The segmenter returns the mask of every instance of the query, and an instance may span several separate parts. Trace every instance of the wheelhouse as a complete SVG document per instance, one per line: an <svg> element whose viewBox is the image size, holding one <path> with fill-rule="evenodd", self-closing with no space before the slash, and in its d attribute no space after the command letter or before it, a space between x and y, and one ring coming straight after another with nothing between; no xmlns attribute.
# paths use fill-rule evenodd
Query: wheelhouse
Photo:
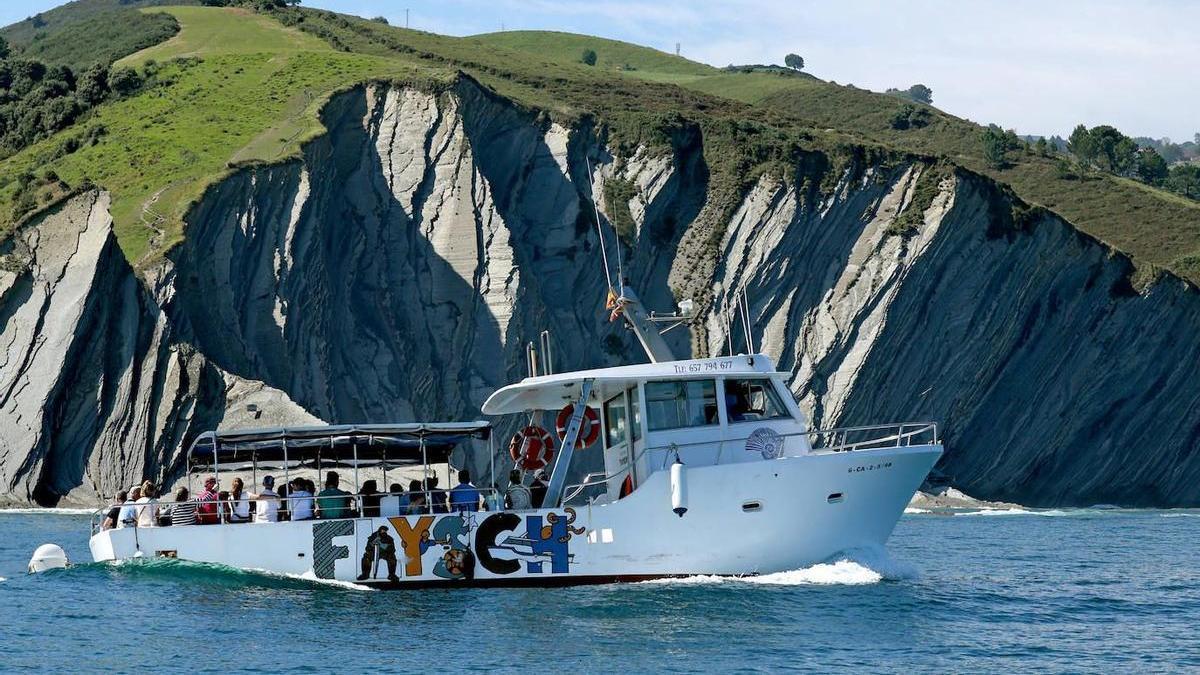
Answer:
<svg viewBox="0 0 1200 675"><path fill-rule="evenodd" d="M604 471L590 474L563 491L563 502L588 500L600 503L614 501L634 491L656 471L665 470L677 456L690 467L757 461L767 458L754 443L747 444L754 434L771 439L771 457L802 455L810 451L805 419L784 383L785 374L776 372L767 356L755 355L637 365L527 378L521 382L499 390L483 405L484 414L525 414L534 420L539 412L556 412L586 396L586 404L597 410L601 429L599 445L604 455ZM566 472L571 452L564 452L557 457L551 480Z"/></svg>

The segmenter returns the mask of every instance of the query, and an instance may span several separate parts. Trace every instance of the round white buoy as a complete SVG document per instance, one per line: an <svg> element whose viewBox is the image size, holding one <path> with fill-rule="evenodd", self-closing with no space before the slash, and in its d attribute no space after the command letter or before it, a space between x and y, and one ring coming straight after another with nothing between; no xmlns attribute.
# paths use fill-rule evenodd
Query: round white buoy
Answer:
<svg viewBox="0 0 1200 675"><path fill-rule="evenodd" d="M688 501L686 475L684 465L677 456L670 469L670 478L672 509L680 518L688 511Z"/></svg>
<svg viewBox="0 0 1200 675"><path fill-rule="evenodd" d="M51 569L64 568L70 565L69 560L64 550L59 545L48 543L40 546L36 549L28 565L28 571L31 573L39 573Z"/></svg>

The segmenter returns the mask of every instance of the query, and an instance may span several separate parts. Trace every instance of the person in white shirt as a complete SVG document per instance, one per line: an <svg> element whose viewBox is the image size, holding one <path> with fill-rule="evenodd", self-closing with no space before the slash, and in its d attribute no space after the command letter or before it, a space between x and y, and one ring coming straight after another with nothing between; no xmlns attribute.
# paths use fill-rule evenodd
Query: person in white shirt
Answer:
<svg viewBox="0 0 1200 675"><path fill-rule="evenodd" d="M117 528L134 527L137 525L138 510L135 504L141 497L141 486L133 486L128 493L128 498L124 506L120 509Z"/></svg>
<svg viewBox="0 0 1200 675"><path fill-rule="evenodd" d="M249 500L244 492L244 485L241 478L234 478L231 485L231 490L227 504L226 514L228 522L233 523L246 523L251 521L250 504Z"/></svg>
<svg viewBox="0 0 1200 675"><path fill-rule="evenodd" d="M156 494L153 484L147 481L143 485L141 491L142 496L134 503L138 505L137 516L137 527L157 527L158 503L155 498Z"/></svg>
<svg viewBox="0 0 1200 675"><path fill-rule="evenodd" d="M307 490L307 481L301 478L297 478L292 481L292 487L290 492L291 502L290 500L291 518L293 521L313 519L314 515L313 493Z"/></svg>
<svg viewBox="0 0 1200 675"><path fill-rule="evenodd" d="M271 522L278 522L279 503L279 496L273 490L275 481L273 476L268 475L263 478L263 490L257 494L247 493L251 499L256 500L254 519L254 523Z"/></svg>

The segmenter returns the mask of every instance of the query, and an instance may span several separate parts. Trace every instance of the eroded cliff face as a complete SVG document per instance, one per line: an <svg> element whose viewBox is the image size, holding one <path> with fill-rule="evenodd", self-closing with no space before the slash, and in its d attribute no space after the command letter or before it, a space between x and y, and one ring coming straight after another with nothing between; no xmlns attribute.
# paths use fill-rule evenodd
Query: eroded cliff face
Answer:
<svg viewBox="0 0 1200 675"><path fill-rule="evenodd" d="M0 284L0 396L0 488L14 501L89 501L140 478L178 475L180 445L205 428L288 422L474 419L489 392L524 375L523 346L548 327L558 370L644 361L632 338L602 311L605 282L589 191L602 206L606 181L633 185L624 271L651 309L671 310L675 294L713 298L692 335L671 333L677 353L720 353L728 348L721 312L745 288L760 348L793 375L792 388L817 427L927 418L941 423L948 450L941 467L959 487L980 497L1035 504L1196 504L1200 464L1193 451L1200 436L1200 389L1189 381L1200 325L1200 300L1194 288L1167 277L1138 294L1129 284L1129 262L1049 214L1030 216L984 179L923 164L852 166L825 177L826 163L805 162L787 179L765 176L715 229L711 214L728 212L711 198L700 131L678 134L672 152L639 151L617 161L588 126L567 129L533 116L465 80L441 94L379 85L340 94L323 111L328 135L308 145L300 161L242 170L212 188L189 215L186 241L139 281L116 247L103 193L79 196L22 229L6 250ZM610 257L617 234L601 215ZM267 418L251 419L246 403L257 402Z"/></svg>

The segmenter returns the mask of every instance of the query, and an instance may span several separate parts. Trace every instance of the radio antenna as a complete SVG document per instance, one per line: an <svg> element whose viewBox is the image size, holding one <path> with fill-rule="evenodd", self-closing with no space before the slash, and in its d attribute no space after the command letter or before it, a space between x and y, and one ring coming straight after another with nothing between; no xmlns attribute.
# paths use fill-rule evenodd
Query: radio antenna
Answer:
<svg viewBox="0 0 1200 675"><path fill-rule="evenodd" d="M614 288L611 280L610 269L607 257L604 237L595 200L595 187L592 178L592 171L590 163L590 159L585 153L585 160L587 168L587 175L589 187L589 198L593 209L593 213L597 232L599 239L599 243L607 286L610 291ZM618 242L618 256L620 255L619 240ZM617 283L621 283L620 278Z"/></svg>

